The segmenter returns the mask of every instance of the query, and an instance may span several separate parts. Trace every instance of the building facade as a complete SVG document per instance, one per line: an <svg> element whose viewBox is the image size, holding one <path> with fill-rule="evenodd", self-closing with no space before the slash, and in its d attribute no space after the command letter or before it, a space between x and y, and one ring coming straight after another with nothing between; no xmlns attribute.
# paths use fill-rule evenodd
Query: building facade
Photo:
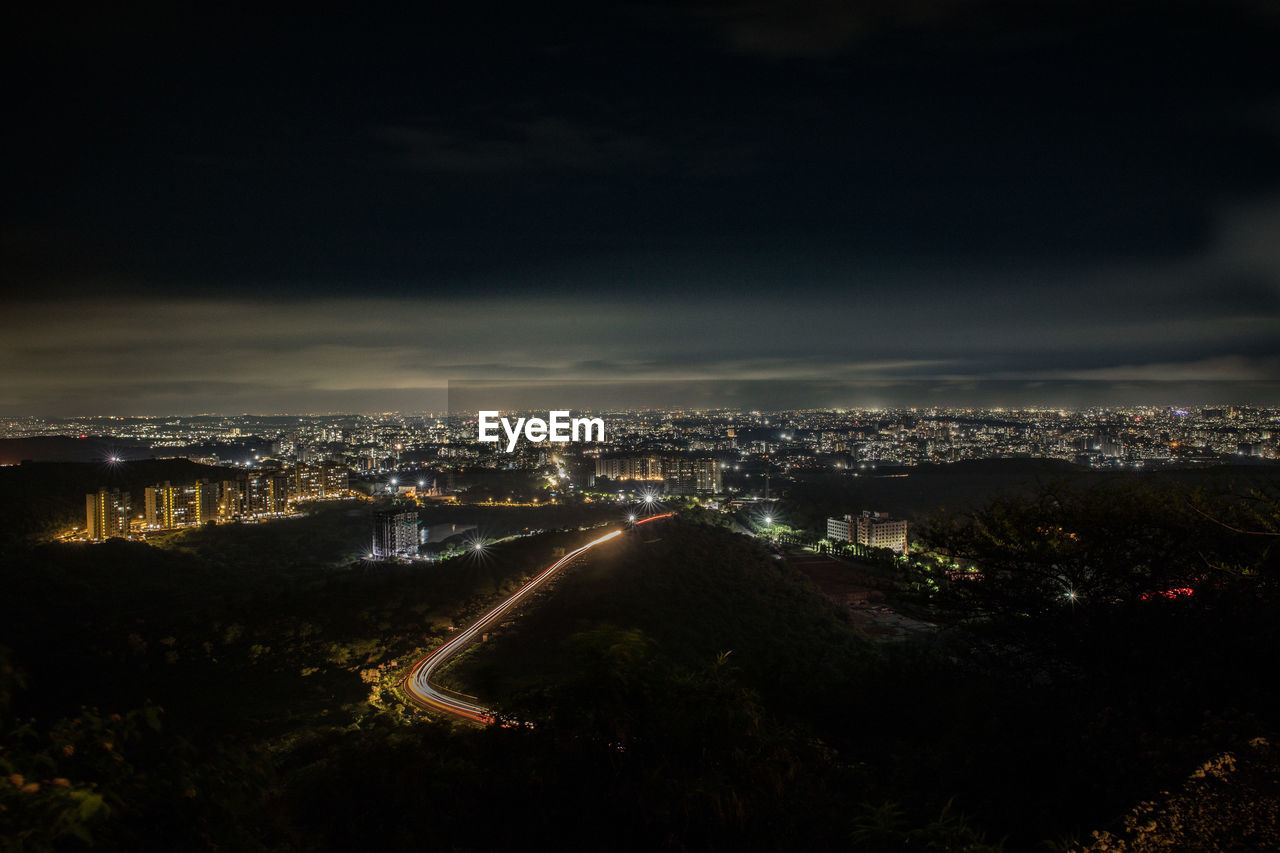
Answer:
<svg viewBox="0 0 1280 853"><path fill-rule="evenodd" d="M289 514L295 501L332 498L349 494L348 470L340 464L325 463L318 466L301 466L295 470L240 471L219 482L200 480L179 486L167 481L144 487L143 519L138 522L139 531L189 527L213 521L250 520ZM115 536L126 536L130 531L131 497L117 489L103 489L86 495L87 538L99 540Z"/></svg>
<svg viewBox="0 0 1280 853"><path fill-rule="evenodd" d="M659 455L604 457L595 460L596 477L605 477L615 480L646 480L657 481L663 479L663 459Z"/></svg>
<svg viewBox="0 0 1280 853"><path fill-rule="evenodd" d="M146 526L152 528L172 528L196 525L217 520L221 514L220 489L219 484L198 479L194 484L174 486L168 481L146 487L144 494L144 514Z"/></svg>
<svg viewBox="0 0 1280 853"><path fill-rule="evenodd" d="M662 482L666 494L713 494L721 491L721 476L719 462L713 457L662 455L641 455L601 457L595 460L595 476L622 481L645 481Z"/></svg>
<svg viewBox="0 0 1280 853"><path fill-rule="evenodd" d="M836 541L851 542L870 548L885 548L900 554L908 554L907 521L903 519L892 519L888 513L867 511L862 511L858 516L846 515L842 518L827 518L827 538Z"/></svg>
<svg viewBox="0 0 1280 853"><path fill-rule="evenodd" d="M292 499L297 501L316 500L335 497L347 494L349 486L347 469L340 465L327 462L318 465L304 464L297 466L292 473Z"/></svg>
<svg viewBox="0 0 1280 853"><path fill-rule="evenodd" d="M664 461L664 493L675 495L714 494L721 491L721 470L718 461L713 457L667 457Z"/></svg>
<svg viewBox="0 0 1280 853"><path fill-rule="evenodd" d="M400 556L411 556L417 553L419 541L417 510L393 507L374 512L371 554L374 559L384 560Z"/></svg>
<svg viewBox="0 0 1280 853"><path fill-rule="evenodd" d="M93 493L86 494L86 534L89 539L98 541L113 537L128 537L130 530L130 516L132 508L131 495L127 492L122 493L119 489L108 489L104 487Z"/></svg>

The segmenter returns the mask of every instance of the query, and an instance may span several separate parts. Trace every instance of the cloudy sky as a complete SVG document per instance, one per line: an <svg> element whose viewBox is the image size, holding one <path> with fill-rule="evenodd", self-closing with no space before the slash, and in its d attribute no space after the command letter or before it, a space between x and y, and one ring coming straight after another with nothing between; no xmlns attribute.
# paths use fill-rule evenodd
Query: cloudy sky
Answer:
<svg viewBox="0 0 1280 853"><path fill-rule="evenodd" d="M206 15L169 3L138 11L35 12L4 27L9 123L3 138L3 311L0 315L0 414L422 410L440 407L449 380L737 383L734 404L768 405L777 387L816 389L787 403L841 404L837 386L1023 381L1082 384L1114 394L1157 385L1173 396L1239 395L1273 403L1280 359L1280 16L1266 0L993 3L984 0L757 0L741 3L460 4L391 15L319 9L305 17L225 5Z"/></svg>

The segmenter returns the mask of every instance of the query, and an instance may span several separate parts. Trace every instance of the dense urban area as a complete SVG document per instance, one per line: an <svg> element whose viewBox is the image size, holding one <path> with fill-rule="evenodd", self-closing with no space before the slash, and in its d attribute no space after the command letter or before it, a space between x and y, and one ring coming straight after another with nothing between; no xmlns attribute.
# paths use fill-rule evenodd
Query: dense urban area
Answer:
<svg viewBox="0 0 1280 853"><path fill-rule="evenodd" d="M1231 853L1280 850L1280 8L1278 0L786 0L548 3L15 4L5 19L4 193L0 213L0 853L353 853L608 851L612 853Z"/></svg>
<svg viewBox="0 0 1280 853"><path fill-rule="evenodd" d="M140 501L106 484L86 497L85 525L66 534L97 541L114 536L130 537L218 521L259 521L288 515L301 502L352 495L349 478L356 477L362 494L458 499L458 470L536 471L547 476L544 489L510 491L505 500L589 500L618 486L617 498L693 495L768 501L794 476L821 471L847 472L848 476L910 476L892 468L985 459L1054 459L1098 469L1147 469L1256 459L1273 461L1280 453L1280 411L1256 407L1146 408L1053 410L904 410L780 412L690 411L612 412L607 417L606 440L567 447L524 441L516 454L477 440L476 417L454 415L325 416L24 419L7 420L3 439L78 438L90 446L63 441L59 452L88 460L96 451L109 466L147 455L241 469L188 483L160 482L146 486ZM388 533L375 541L372 556L410 555L403 533ZM858 541L857 525L831 519L823 532L846 541ZM895 551L906 550L906 528L894 528ZM398 537L398 543L379 548L379 541ZM873 541L868 529L860 541Z"/></svg>
<svg viewBox="0 0 1280 853"><path fill-rule="evenodd" d="M736 461L767 455L783 468L847 467L856 464L915 464L991 458L1032 457L1060 459L1097 466L1146 465L1212 461L1238 455L1275 459L1280 451L1280 410L1253 406L1100 408L1075 411L1035 409L916 409L776 412L698 411L605 412L607 442L590 447L593 453L708 451ZM24 418L4 419L0 438L55 436L108 436L120 442L120 459L130 446L155 449L154 455L190 455L193 460L251 465L265 459L304 462L340 459L359 471L383 471L404 461L503 466L530 462L476 441L475 417L389 414L371 415ZM525 452L536 457L546 449L527 444Z"/></svg>

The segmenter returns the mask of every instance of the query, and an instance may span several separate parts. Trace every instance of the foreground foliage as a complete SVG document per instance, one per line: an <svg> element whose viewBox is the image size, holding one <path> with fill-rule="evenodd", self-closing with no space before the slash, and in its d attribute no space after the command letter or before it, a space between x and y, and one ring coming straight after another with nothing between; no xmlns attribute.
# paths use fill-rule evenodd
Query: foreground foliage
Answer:
<svg viewBox="0 0 1280 853"><path fill-rule="evenodd" d="M1268 674L1277 669L1275 506L1265 495L1055 488L1029 498L998 501L930 532L938 588L906 602L947 626L924 640L873 646L859 637L845 614L776 555L705 516L644 526L585 562L447 673L457 685L500 705L511 726L460 728L404 712L393 696L398 671L587 532L550 533L493 547L486 555L428 567L373 567L339 561L347 538L364 538L367 522L340 509L280 529L210 530L160 549L135 543L24 549L4 563L3 642L14 649L0 669L0 837L20 849L99 849L488 850L538 846L650 850L933 849L984 851L1090 838L1109 843L1129 832L1123 816L1226 752L1241 758L1280 727L1280 705ZM1229 773L1213 776L1215 809L1226 819L1265 818Z"/></svg>

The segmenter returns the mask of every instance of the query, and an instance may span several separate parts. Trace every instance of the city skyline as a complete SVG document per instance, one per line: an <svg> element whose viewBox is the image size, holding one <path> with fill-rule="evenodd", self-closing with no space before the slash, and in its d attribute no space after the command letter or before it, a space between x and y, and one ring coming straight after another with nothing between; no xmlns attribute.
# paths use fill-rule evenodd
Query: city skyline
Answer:
<svg viewBox="0 0 1280 853"><path fill-rule="evenodd" d="M450 381L737 383L732 405L767 406L778 388L792 389L784 405L838 405L823 383L888 387L936 383L947 403L968 383L1076 383L1111 405L1142 384L1167 389L1170 402L1224 402L1220 383L1233 383L1241 402L1273 403L1280 359L1279 85L1269 70L1280 19L1265 2L1194 4L1053 2L1027 12L985 0L813 3L555 5L529 10L419 10L390 19L157 9L64 17L29 9L5 60L23 120L7 138L3 262L7 309L0 321L0 411L17 415L445 409Z"/></svg>
<svg viewBox="0 0 1280 853"><path fill-rule="evenodd" d="M73 408L64 412L0 411L0 421L20 422L28 419L61 422L178 418L310 418L398 416L475 417L481 409L524 414L563 409L577 415L652 412L752 412L1003 411L1085 412L1090 410L1165 409L1241 406L1267 410L1280 406L1280 381L1261 377L1248 380L1051 380L942 377L916 380L884 379L739 379L482 380L455 382L404 392L401 398L378 391L362 392L340 398L358 404L348 408L316 409L279 407L280 400L303 398L275 395L255 409L198 409L189 396L173 397L176 408L141 411L120 404L99 412ZM410 405L399 407L381 405L402 398Z"/></svg>
<svg viewBox="0 0 1280 853"><path fill-rule="evenodd" d="M20 4L0 31L8 113L0 160L0 836L8 850L541 850L682 851L1280 849L1280 700L1270 674L1280 665L1280 2L1270 0L665 0L276 5L272 4Z"/></svg>
<svg viewBox="0 0 1280 853"><path fill-rule="evenodd" d="M632 462L616 462L613 469L642 479L657 477L651 460L672 453L716 451L724 464L748 464L849 472L857 465L915 465L979 459L1043 458L1093 466L1143 468L1276 459L1280 407L1218 405L1185 407L1133 406L1076 409L939 407L744 411L737 409L634 410L601 412L604 431L555 444L527 433L512 445L484 440L476 415L405 413L307 415L222 415L45 419L30 417L0 422L0 465L18 465L35 459L92 462L109 471L124 461L152 458L185 458L200 463L269 468L288 462L316 463L340 458L354 470L394 475L403 459L444 470L471 465L508 470L560 466L566 458L632 457Z"/></svg>

